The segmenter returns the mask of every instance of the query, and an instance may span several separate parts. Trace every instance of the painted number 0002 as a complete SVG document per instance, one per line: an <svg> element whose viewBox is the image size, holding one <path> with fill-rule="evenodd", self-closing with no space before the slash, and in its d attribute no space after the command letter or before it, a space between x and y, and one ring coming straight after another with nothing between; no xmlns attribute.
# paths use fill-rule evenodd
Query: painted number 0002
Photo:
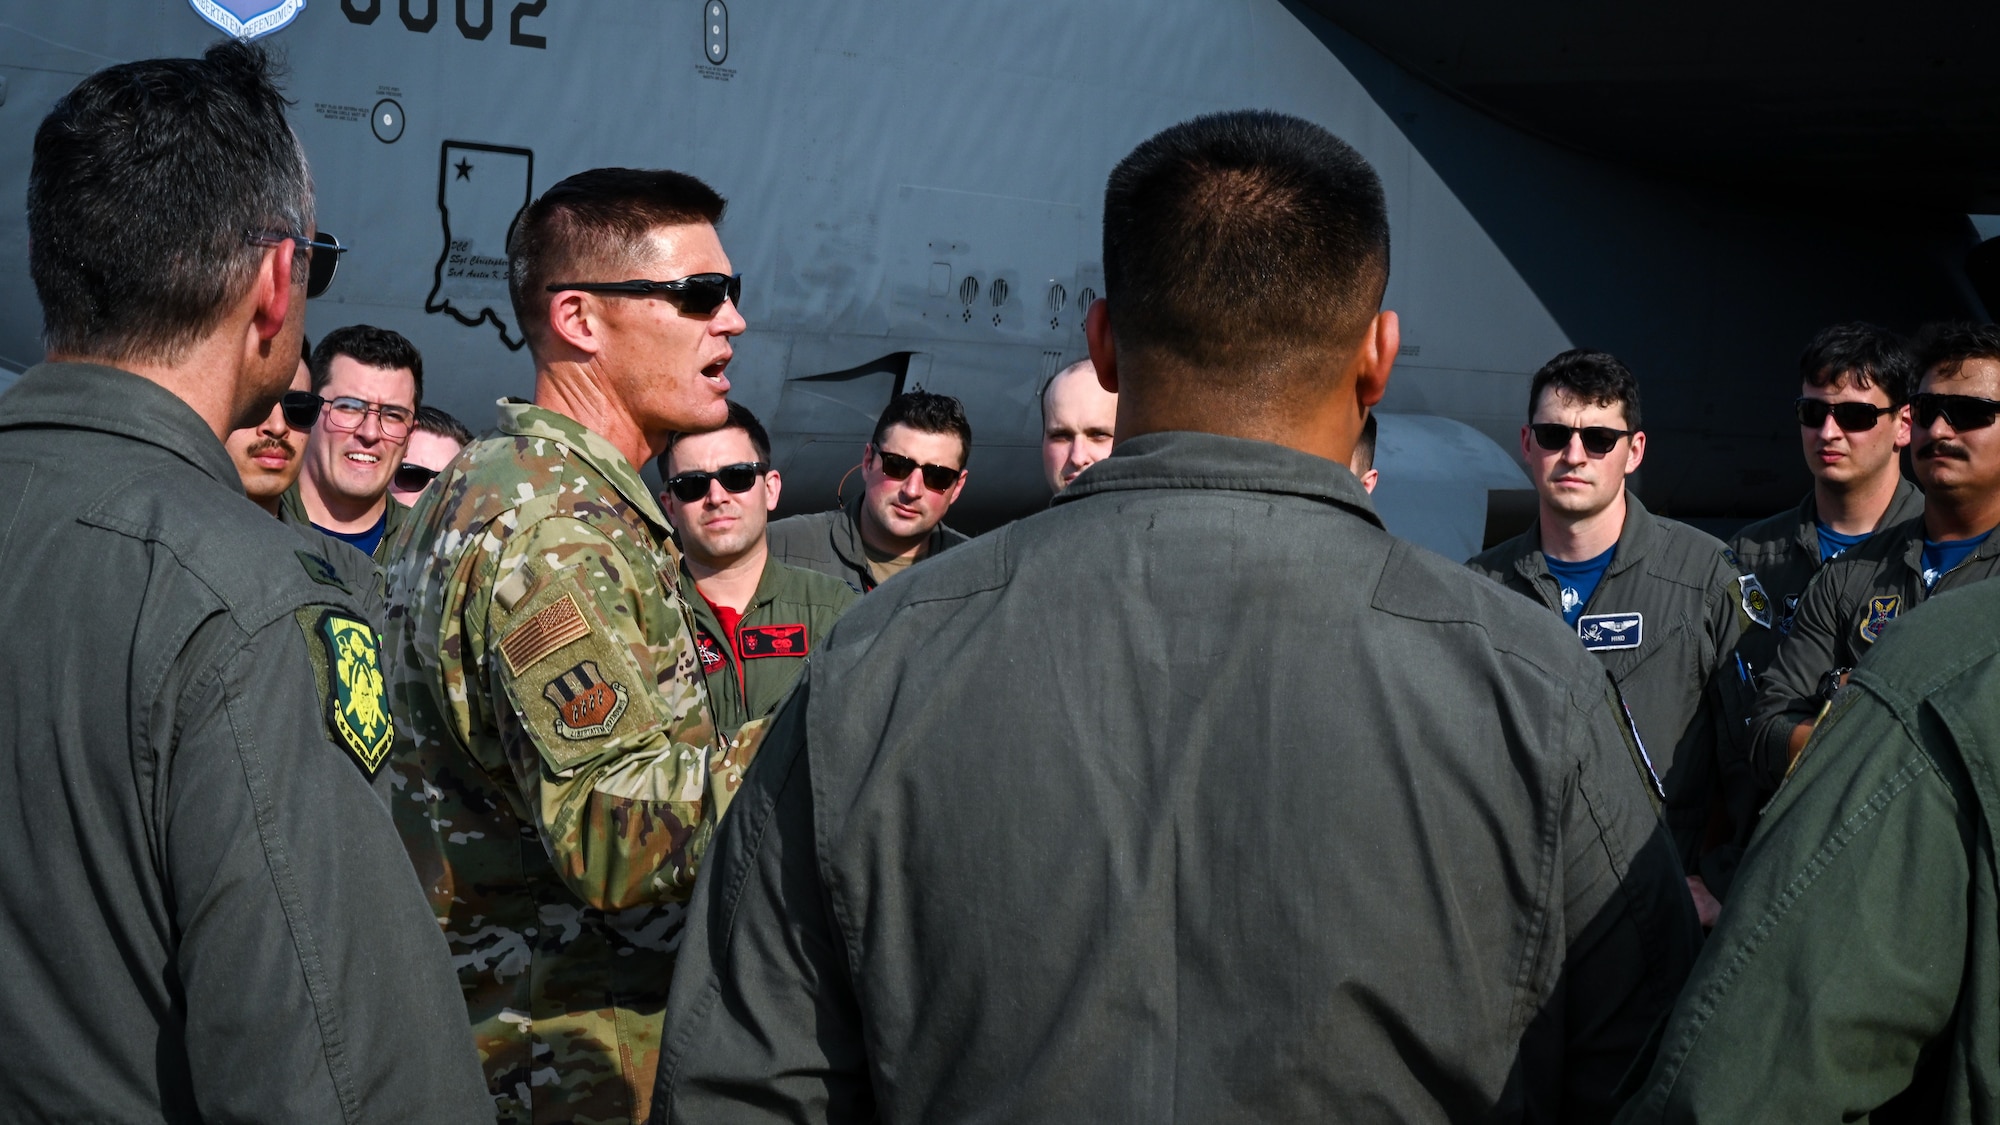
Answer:
<svg viewBox="0 0 2000 1125"><path fill-rule="evenodd" d="M471 40L485 40L494 29L494 0L395 0L401 21L408 30L428 34L439 21L439 8L447 2L455 3L455 22L462 36ZM509 42L513 45L534 48L546 48L546 37L523 32L523 21L542 15L549 0L520 0L512 9L509 18ZM365 25L375 23L388 0L341 0L342 11L351 22ZM469 8L479 8L479 20L475 23L470 17ZM420 5L425 9L420 16L413 9Z"/></svg>

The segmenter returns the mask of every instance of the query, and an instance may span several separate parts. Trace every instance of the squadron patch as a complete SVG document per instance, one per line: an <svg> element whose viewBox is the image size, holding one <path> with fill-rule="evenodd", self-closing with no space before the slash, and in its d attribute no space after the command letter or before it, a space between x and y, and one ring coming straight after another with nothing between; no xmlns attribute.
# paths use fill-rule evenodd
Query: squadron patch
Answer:
<svg viewBox="0 0 2000 1125"><path fill-rule="evenodd" d="M704 629L698 629L694 637L704 676L713 675L723 667L725 660L721 645Z"/></svg>
<svg viewBox="0 0 2000 1125"><path fill-rule="evenodd" d="M1757 624L1768 629L1773 626L1772 605L1758 578L1753 574L1742 574L1736 580L1740 590L1740 600L1744 613Z"/></svg>
<svg viewBox="0 0 2000 1125"><path fill-rule="evenodd" d="M589 635L592 631L573 597L566 593L516 627L498 643L511 672L518 675L564 646Z"/></svg>
<svg viewBox="0 0 2000 1125"><path fill-rule="evenodd" d="M1862 640L1871 644L1878 640L1882 631L1897 615L1900 603L1900 595L1871 597L1867 613L1859 628L1859 634Z"/></svg>
<svg viewBox="0 0 2000 1125"><path fill-rule="evenodd" d="M1577 631L1587 650L1600 651L1635 649L1641 646L1643 638L1643 614L1636 611L1604 614L1586 615L1578 618Z"/></svg>
<svg viewBox="0 0 2000 1125"><path fill-rule="evenodd" d="M544 687L543 695L556 710L552 725L556 735L571 741L585 741L602 737L611 733L628 708L629 696L623 685L605 680L596 661L584 660L564 671Z"/></svg>
<svg viewBox="0 0 2000 1125"><path fill-rule="evenodd" d="M738 638L738 651L743 660L769 657L803 657L807 655L809 645L806 624L780 624L749 627L740 630Z"/></svg>
<svg viewBox="0 0 2000 1125"><path fill-rule="evenodd" d="M364 622L329 609L320 618L317 631L325 646L329 687L327 694L328 723L340 746L347 751L368 779L373 780L386 758L393 742L394 729L386 698L378 641L373 629Z"/></svg>

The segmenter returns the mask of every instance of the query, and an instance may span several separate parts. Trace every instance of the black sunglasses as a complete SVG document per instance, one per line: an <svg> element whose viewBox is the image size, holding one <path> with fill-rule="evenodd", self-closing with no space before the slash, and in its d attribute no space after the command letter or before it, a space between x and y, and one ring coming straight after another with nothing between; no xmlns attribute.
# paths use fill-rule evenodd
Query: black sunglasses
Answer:
<svg viewBox="0 0 2000 1125"><path fill-rule="evenodd" d="M887 478L900 481L907 479L913 471L921 470L923 482L931 491L942 492L950 488L960 477L962 470L933 464L921 464L912 458L882 450L876 450L881 470Z"/></svg>
<svg viewBox="0 0 2000 1125"><path fill-rule="evenodd" d="M666 480L666 486L675 498L684 503L692 503L708 495L710 480L718 481L727 493L740 494L750 489L761 474L768 471L770 466L767 462L759 461L727 465L713 471L693 471L676 475Z"/></svg>
<svg viewBox="0 0 2000 1125"><path fill-rule="evenodd" d="M396 471L392 478L392 487L398 491L409 492L421 492L441 474L441 470L429 468L405 461Z"/></svg>
<svg viewBox="0 0 2000 1125"><path fill-rule="evenodd" d="M329 287L337 271L339 256L347 251L333 234L322 229L312 238L297 234L267 231L249 232L249 241L257 245L275 245L281 242L293 242L297 251L307 253L309 260L306 296L311 299L321 296Z"/></svg>
<svg viewBox="0 0 2000 1125"><path fill-rule="evenodd" d="M1544 450L1554 452L1567 449L1572 434L1579 435L1584 449L1590 454L1600 456L1607 454L1624 438L1630 436L1637 431L1598 426L1586 427L1573 427L1557 423L1534 423L1529 427L1536 444Z"/></svg>
<svg viewBox="0 0 2000 1125"><path fill-rule="evenodd" d="M285 422L291 429L303 432L311 430L317 421L325 400L311 391L287 391L281 396L280 405Z"/></svg>
<svg viewBox="0 0 2000 1125"><path fill-rule="evenodd" d="M1831 403L1813 398L1802 397L1795 400L1795 410L1800 424L1806 428L1820 429L1830 415L1842 431L1859 432L1874 428L1881 415L1893 412L1895 407L1878 407L1862 402Z"/></svg>
<svg viewBox="0 0 2000 1125"><path fill-rule="evenodd" d="M2000 413L2000 401L1977 396L1931 393L1921 393L1910 396L1909 403L1915 425L1928 429L1942 416L1954 430L1963 431L1990 427Z"/></svg>
<svg viewBox="0 0 2000 1125"><path fill-rule="evenodd" d="M695 315L706 315L718 309L725 301L740 303L741 274L729 275L717 273L702 273L668 281L657 281L638 279L619 282L565 282L550 284L545 288L551 293L569 290L603 293L649 295L657 293L664 294L684 312Z"/></svg>

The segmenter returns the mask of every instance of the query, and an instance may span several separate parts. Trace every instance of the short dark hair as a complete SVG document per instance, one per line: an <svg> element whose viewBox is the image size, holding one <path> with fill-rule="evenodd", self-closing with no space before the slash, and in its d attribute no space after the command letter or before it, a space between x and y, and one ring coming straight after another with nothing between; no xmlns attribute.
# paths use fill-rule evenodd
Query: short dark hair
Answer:
<svg viewBox="0 0 2000 1125"><path fill-rule="evenodd" d="M1799 358L1799 372L1803 384L1821 389L1850 378L1861 389L1879 385L1893 407L1905 403L1913 388L1917 374L1914 358L1907 340L1886 328L1864 322L1850 322L1825 328L1814 337Z"/></svg>
<svg viewBox="0 0 2000 1125"><path fill-rule="evenodd" d="M733 429L743 430L756 451L759 460L769 462L771 453L771 445L768 433L754 413L736 401L730 400L727 404L727 416L723 424L710 431L698 431L704 433ZM667 447L656 459L656 466L663 479L669 475L669 458L674 447L684 438L695 434L684 432L675 432L670 435Z"/></svg>
<svg viewBox="0 0 2000 1125"><path fill-rule="evenodd" d="M1373 470L1377 442L1378 426L1376 414L1371 409L1365 420L1355 447L1355 459L1359 461L1362 471Z"/></svg>
<svg viewBox="0 0 2000 1125"><path fill-rule="evenodd" d="M541 339L550 296L545 286L560 281L626 281L625 267L636 259L639 240L656 227L701 223L720 224L726 200L698 178L675 171L600 167L575 174L552 186L520 213L508 238L509 292L517 319L532 348Z"/></svg>
<svg viewBox="0 0 2000 1125"><path fill-rule="evenodd" d="M1388 276L1390 231L1380 178L1357 151L1322 126L1270 110L1209 114L1172 127L1143 142L1112 171L1104 197L1103 244L1106 297L1120 349L1165 355L1197 369L1251 372L1309 361L1354 340L1378 310Z"/></svg>
<svg viewBox="0 0 2000 1125"><path fill-rule="evenodd" d="M420 405L417 410L415 422L416 429L453 440L461 446L472 444L474 436L468 427L454 416L434 406Z"/></svg>
<svg viewBox="0 0 2000 1125"><path fill-rule="evenodd" d="M879 451L884 436L889 427L900 424L920 432L957 435L961 445L961 470L968 464L972 439L972 431L959 400L954 397L916 389L892 397L880 416L871 436L871 444Z"/></svg>
<svg viewBox="0 0 2000 1125"><path fill-rule="evenodd" d="M407 338L394 331L364 324L340 327L326 334L314 350L309 361L312 389L316 392L323 390L330 376L330 364L336 356L346 356L366 366L388 370L407 369L413 376L416 404L421 408L423 392L423 367L420 352Z"/></svg>
<svg viewBox="0 0 2000 1125"><path fill-rule="evenodd" d="M1528 406L1530 420L1545 390L1553 388L1565 396L1593 405L1619 405L1622 409L1626 428L1635 431L1642 429L1639 388L1635 375L1611 353L1593 349L1578 348L1559 353L1533 375Z"/></svg>
<svg viewBox="0 0 2000 1125"><path fill-rule="evenodd" d="M53 353L127 361L177 362L186 349L216 327L251 284L265 248L250 241L251 233L304 234L313 228L312 190L303 150L286 121L286 102L276 84L277 68L261 47L230 40L210 48L202 59L153 59L112 66L90 75L57 102L36 131L27 197L29 265L44 317L44 345ZM294 256L294 282L305 278L305 255Z"/></svg>
<svg viewBox="0 0 2000 1125"><path fill-rule="evenodd" d="M1961 322L1945 322L1928 325L1920 330L1913 347L1916 357L1916 370L1919 378L1936 370L1945 378L1955 377L1966 359L1982 359L2000 361L2000 328L1992 324Z"/></svg>

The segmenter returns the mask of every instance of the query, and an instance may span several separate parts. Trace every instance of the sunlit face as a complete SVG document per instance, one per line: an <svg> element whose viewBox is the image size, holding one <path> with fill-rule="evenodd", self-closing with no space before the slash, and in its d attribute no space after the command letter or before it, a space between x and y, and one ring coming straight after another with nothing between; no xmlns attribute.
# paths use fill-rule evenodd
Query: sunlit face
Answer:
<svg viewBox="0 0 2000 1125"><path fill-rule="evenodd" d="M412 429L407 442L405 454L402 460L402 465L416 465L436 471L443 471L464 447L453 438L423 430ZM425 486L412 490L398 487L392 476L389 495L404 506L413 506L428 488L431 482L426 482Z"/></svg>
<svg viewBox="0 0 2000 1125"><path fill-rule="evenodd" d="M718 480L709 480L707 493L695 501L683 502L667 490L660 496L666 515L679 534L684 551L695 562L717 570L739 560L762 543L769 515L779 502L781 482L777 471L761 473L746 493L729 493ZM710 472L732 465L762 461L747 432L738 427L679 438L668 453L667 480L687 472Z"/></svg>
<svg viewBox="0 0 2000 1125"><path fill-rule="evenodd" d="M1572 433L1565 448L1553 451L1545 450L1532 438L1531 425L1550 422L1577 428L1604 427L1619 430L1627 429L1622 403L1599 404L1583 402L1554 387L1544 389L1532 413L1530 425L1520 431L1523 455L1541 503L1548 509L1565 516L1578 519L1601 513L1613 504L1622 493L1627 476L1638 468L1644 455L1644 433L1636 433L1620 439L1607 454L1592 454L1583 447L1581 435Z"/></svg>
<svg viewBox="0 0 2000 1125"><path fill-rule="evenodd" d="M261 505L273 507L299 476L307 434L290 428L285 422L281 408L274 404L266 417L255 425L231 431L224 440L224 445L236 467L247 495ZM304 362L298 361L289 390L304 391L310 388L310 373Z"/></svg>
<svg viewBox="0 0 2000 1125"><path fill-rule="evenodd" d="M405 453L409 431L392 436L385 431L378 410L368 410L353 430L338 429L335 409L324 406L307 442L305 466L314 486L323 497L337 497L351 502L370 504L383 497ZM330 360L327 381L318 393L329 405L337 398L357 399L372 406L391 406L413 415L416 408L416 382L410 370L374 367L342 354Z"/></svg>
<svg viewBox="0 0 2000 1125"><path fill-rule="evenodd" d="M1941 415L1929 427L1912 426L1912 468L1928 499L1932 497L1991 497L2000 487L2000 424L1958 431ZM1921 379L1920 393L1965 395L2000 400L2000 361L1976 358L1964 360L1955 376L1943 379L1934 368Z"/></svg>
<svg viewBox="0 0 2000 1125"><path fill-rule="evenodd" d="M863 517L889 538L910 541L929 534L942 520L965 486L964 454L959 437L952 433L929 433L895 423L884 431L879 451L873 446L865 447L862 474L865 490L862 507ZM892 479L884 471L879 453L900 455L920 464L931 464L960 470L956 480L944 491L933 491L925 482L921 470L913 471L903 480Z"/></svg>
<svg viewBox="0 0 2000 1125"><path fill-rule="evenodd" d="M1087 362L1070 367L1056 377L1045 392L1042 452L1045 475L1054 492L1066 487L1083 469L1110 454L1115 434L1117 395L1104 391L1097 379L1094 367Z"/></svg>
<svg viewBox="0 0 2000 1125"><path fill-rule="evenodd" d="M727 367L733 355L732 338L745 330L746 323L733 302L726 301L709 314L685 313L665 295L589 294L599 312L605 338L596 362L642 432L650 436L709 430L726 420ZM712 225L699 223L656 228L646 236L641 258L620 276L577 280L622 281L635 276L664 282L702 273L732 274L732 266Z"/></svg>
<svg viewBox="0 0 2000 1125"><path fill-rule="evenodd" d="M1842 429L1831 413L1818 428L1801 425L1801 438L1808 468L1817 479L1838 485L1875 480L1884 472L1896 472L1897 453L1910 442L1909 410L1905 407L1879 417L1872 428L1850 431ZM1863 403L1876 408L1889 407L1889 396L1876 382L1863 389L1852 377L1843 376L1827 386L1802 385L1801 397L1831 403Z"/></svg>

